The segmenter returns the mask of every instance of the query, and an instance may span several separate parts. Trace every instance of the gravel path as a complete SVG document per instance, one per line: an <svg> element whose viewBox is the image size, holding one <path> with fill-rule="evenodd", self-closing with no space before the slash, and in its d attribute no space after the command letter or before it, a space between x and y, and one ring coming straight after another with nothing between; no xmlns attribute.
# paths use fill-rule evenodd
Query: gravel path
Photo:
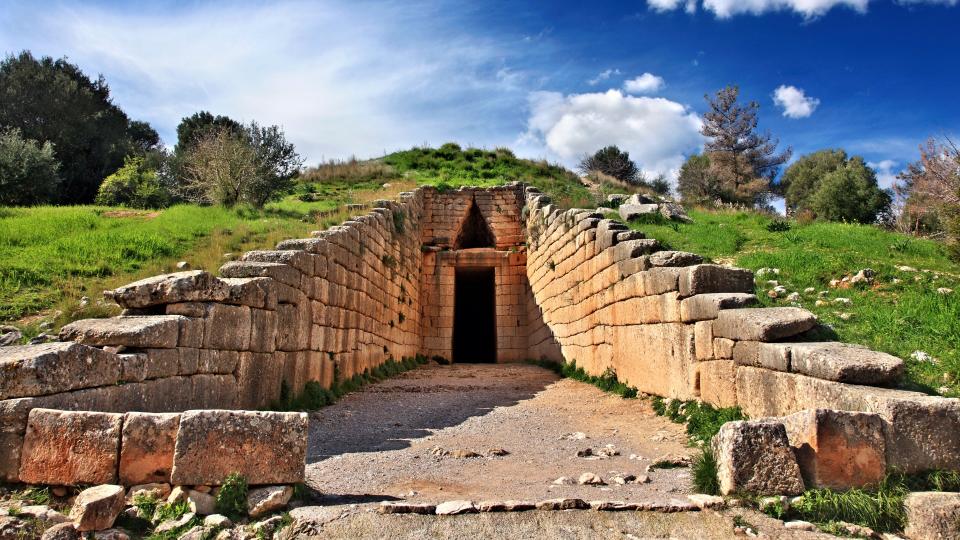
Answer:
<svg viewBox="0 0 960 540"><path fill-rule="evenodd" d="M592 386L572 380L559 380L554 373L536 366L464 364L445 366L431 364L363 389L312 415L307 474L308 485L324 495L316 503L327 506L404 499L413 502L439 502L456 499L483 500L539 500L561 497L577 497L587 500L670 501L690 492L688 468L646 470L646 466L662 456L689 456L682 427L655 415L646 400L628 400L605 393ZM556 485L553 481L564 476L575 481L588 471L602 478L606 485ZM589 449L595 454L607 447L620 453L609 457L577 457L577 452ZM648 476L650 482L619 484L613 480L618 475ZM465 457L471 451L480 457Z"/></svg>

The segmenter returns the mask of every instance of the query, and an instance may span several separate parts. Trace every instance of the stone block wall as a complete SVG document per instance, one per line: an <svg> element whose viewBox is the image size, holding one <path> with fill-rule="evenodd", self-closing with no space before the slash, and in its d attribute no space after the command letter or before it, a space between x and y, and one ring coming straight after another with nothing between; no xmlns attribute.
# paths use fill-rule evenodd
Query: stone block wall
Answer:
<svg viewBox="0 0 960 540"><path fill-rule="evenodd" d="M814 314L799 308L755 308L753 275L750 271L708 264L695 254L664 250L654 241L590 210L554 208L548 196L526 187L527 273L533 299L530 312L543 320L530 322L529 350L532 357L577 363L592 375L614 369L619 379L647 393L685 400L699 399L719 407L740 406L750 418L770 418L819 409L861 412L868 417L818 414L803 422L783 418L771 421L786 424L791 446L801 454L804 474L812 478L845 478L854 459L862 470L860 481L866 483L890 467L912 472L934 469L960 470L960 400L925 395L893 388L903 373L903 361L853 344L808 342L807 332L818 325ZM828 481L810 480L816 485L827 485ZM877 426L872 432L862 426Z"/></svg>
<svg viewBox="0 0 960 540"><path fill-rule="evenodd" d="M472 204L475 204L494 237L494 245L490 246L499 250L508 250L512 247L524 244L525 238L521 214L523 205L523 186L518 184L510 184L506 186L489 188L463 188L456 190L442 192L434 188L420 188L424 195L424 208L422 238L422 244L449 249L455 247L456 240L467 217Z"/></svg>

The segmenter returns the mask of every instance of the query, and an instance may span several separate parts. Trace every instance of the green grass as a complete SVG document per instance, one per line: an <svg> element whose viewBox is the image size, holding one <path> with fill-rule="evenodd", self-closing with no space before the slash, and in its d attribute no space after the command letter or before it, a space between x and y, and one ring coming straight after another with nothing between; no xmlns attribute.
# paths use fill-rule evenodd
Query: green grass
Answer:
<svg viewBox="0 0 960 540"><path fill-rule="evenodd" d="M721 426L727 422L746 419L739 407L721 408L716 408L706 403L693 401L685 402L673 399L664 399L660 397L652 397L652 408L658 415L663 416L676 423L685 424L688 442L692 446L701 446L708 445L713 436L719 432Z"/></svg>
<svg viewBox="0 0 960 540"><path fill-rule="evenodd" d="M218 512L234 519L247 515L247 496L249 491L247 482L244 477L237 473L231 473L224 480L216 496L216 508Z"/></svg>
<svg viewBox="0 0 960 540"><path fill-rule="evenodd" d="M830 325L840 341L862 344L903 358L907 364L906 388L960 397L960 311L960 267L950 259L947 249L939 243L883 230L874 226L817 222L805 225L790 220L788 231L767 215L748 212L691 210L693 224L630 224L673 249L694 252L716 262L727 262L756 271L761 268L779 268L781 274L758 279L758 297L764 306L790 305L784 298L768 299L766 280L774 279L791 291L801 292L800 305L814 312L822 322ZM872 268L877 274L875 287L830 289L829 281L853 274L864 268ZM826 306L816 306L817 295L802 293L806 287L828 291ZM914 351L922 351L937 359L938 363L922 362L909 358ZM831 301L837 297L849 298L853 304L844 307ZM903 265L930 272L903 272L894 267ZM942 295L936 292L939 287L955 289L954 294Z"/></svg>
<svg viewBox="0 0 960 540"><path fill-rule="evenodd" d="M546 360L528 360L527 362L550 370L565 378L569 378L593 385L606 392L614 394L627 399L633 399L638 397L638 390L618 380L616 373L613 369L609 368L599 376L588 375L583 368L576 365L576 361L560 363Z"/></svg>

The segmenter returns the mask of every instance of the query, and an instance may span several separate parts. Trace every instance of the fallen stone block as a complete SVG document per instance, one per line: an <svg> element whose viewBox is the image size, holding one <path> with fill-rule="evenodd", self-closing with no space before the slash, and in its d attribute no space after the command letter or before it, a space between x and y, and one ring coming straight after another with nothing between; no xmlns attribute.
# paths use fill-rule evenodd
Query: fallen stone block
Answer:
<svg viewBox="0 0 960 540"><path fill-rule="evenodd" d="M178 485L220 485L230 473L239 473L251 485L278 484L294 484L304 481L308 418L305 413L291 413L215 410L198 410L182 413L175 449L171 483Z"/></svg>
<svg viewBox="0 0 960 540"><path fill-rule="evenodd" d="M458 500L456 501L449 501L438 504L435 511L437 515L457 515L471 513L476 513L478 510L472 501Z"/></svg>
<svg viewBox="0 0 960 540"><path fill-rule="evenodd" d="M220 279L230 287L230 294L227 303L265 309L275 309L277 302L276 282L270 278L257 277L255 278L222 278Z"/></svg>
<svg viewBox="0 0 960 540"><path fill-rule="evenodd" d="M775 307L773 308L751 308L720 310L714 325L714 336L743 341L774 341L794 336L811 329L817 322L816 316L804 309L791 307Z"/></svg>
<svg viewBox="0 0 960 540"><path fill-rule="evenodd" d="M752 271L743 269L726 267L712 264L702 264L694 266L684 267L679 275L679 291L682 298L700 294L719 293L752 293L754 289L754 280Z"/></svg>
<svg viewBox="0 0 960 540"><path fill-rule="evenodd" d="M894 383L903 375L904 363L901 359L885 353L870 350L864 347L835 342L825 342L823 343L798 343L790 345L790 371L805 374L813 377L847 383L869 385L888 385Z"/></svg>
<svg viewBox="0 0 960 540"><path fill-rule="evenodd" d="M160 275L144 279L104 293L105 297L128 309L143 308L159 305L183 302L208 301L217 302L227 300L230 295L230 287L209 272L199 270Z"/></svg>
<svg viewBox="0 0 960 540"><path fill-rule="evenodd" d="M120 380L121 362L117 355L95 348L71 342L63 343L56 342L36 345L0 347L0 400L10 398L47 395L83 388L111 385Z"/></svg>
<svg viewBox="0 0 960 540"><path fill-rule="evenodd" d="M661 215L670 220L683 221L681 222L692 223L693 221L688 215L682 205L672 202L665 201L660 203L659 208Z"/></svg>
<svg viewBox="0 0 960 540"><path fill-rule="evenodd" d="M821 409L803 411L778 419L784 424L790 444L793 448L806 486L842 489L872 485L881 481L886 473L885 441L883 420L878 414Z"/></svg>
<svg viewBox="0 0 960 540"><path fill-rule="evenodd" d="M276 250L272 251L260 250L247 252L241 257L240 261L261 262L283 264L293 267L305 274L311 276L315 275L315 256L303 250Z"/></svg>
<svg viewBox="0 0 960 540"><path fill-rule="evenodd" d="M721 493L725 495L733 493L747 493L761 495L795 495L804 492L803 480L783 424L770 421L735 421L724 424L711 443L716 460Z"/></svg>
<svg viewBox="0 0 960 540"><path fill-rule="evenodd" d="M225 277L230 278L242 278L269 277L281 283L294 287L299 287L301 272L292 266L284 264L276 263L245 261L233 261L227 263L220 268L220 274Z"/></svg>
<svg viewBox="0 0 960 540"><path fill-rule="evenodd" d="M248 514L254 518L285 508L293 494L293 486L268 486L266 487L250 490L247 499Z"/></svg>
<svg viewBox="0 0 960 540"><path fill-rule="evenodd" d="M106 484L116 482L120 443L121 427L123 415L119 414L94 412L74 412L35 408L29 413L26 433L22 451L19 478L24 483L60 485Z"/></svg>
<svg viewBox="0 0 960 540"><path fill-rule="evenodd" d="M683 299L680 303L681 317L683 322L691 322L716 319L720 311L724 309L732 309L749 307L757 303L757 298L754 294L740 293L714 293L710 294L701 294Z"/></svg>
<svg viewBox="0 0 960 540"><path fill-rule="evenodd" d="M185 318L175 315L157 315L153 316L125 316L102 319L87 319L74 322L63 327L60 332L60 341L74 341L88 345L103 346L123 346L139 348L173 348L177 346L181 322Z"/></svg>
<svg viewBox="0 0 960 540"><path fill-rule="evenodd" d="M655 215L659 213L659 208L657 204L622 204L618 209L618 213L623 220L628 221L639 218L646 215Z"/></svg>
<svg viewBox="0 0 960 540"><path fill-rule="evenodd" d="M206 516L216 513L216 498L208 493L190 489L187 493L186 498L190 512L199 515Z"/></svg>
<svg viewBox="0 0 960 540"><path fill-rule="evenodd" d="M163 414L131 412L125 415L123 424L119 466L119 479L121 484L127 486L142 484L169 483L180 415L172 413Z"/></svg>
<svg viewBox="0 0 960 540"><path fill-rule="evenodd" d="M77 495L70 512L70 516L74 521L77 530L82 532L91 531L97 531L111 528L119 515L124 509L125 500L123 487L118 485L101 485L86 489Z"/></svg>
<svg viewBox="0 0 960 540"><path fill-rule="evenodd" d="M649 255L649 262L652 267L686 267L700 264L704 261L701 256L691 253L680 251L659 251Z"/></svg>
<svg viewBox="0 0 960 540"><path fill-rule="evenodd" d="M916 492L908 495L904 502L907 520L903 534L912 540L942 540L954 538L960 538L960 493L940 492Z"/></svg>

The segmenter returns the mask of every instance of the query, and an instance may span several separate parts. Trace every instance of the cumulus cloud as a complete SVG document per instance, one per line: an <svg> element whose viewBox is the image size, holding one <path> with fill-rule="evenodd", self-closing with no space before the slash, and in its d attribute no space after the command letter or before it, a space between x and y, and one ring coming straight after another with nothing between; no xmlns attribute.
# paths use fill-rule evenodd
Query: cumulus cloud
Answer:
<svg viewBox="0 0 960 540"><path fill-rule="evenodd" d="M619 69L606 69L598 74L597 76L587 81L587 85L594 86L598 84L603 81L610 79L611 77L620 75L621 73Z"/></svg>
<svg viewBox="0 0 960 540"><path fill-rule="evenodd" d="M898 162L890 159L886 159L878 162L868 162L867 165L875 170L877 175L878 185L884 189L892 188L896 181L896 177L900 170L898 166Z"/></svg>
<svg viewBox="0 0 960 540"><path fill-rule="evenodd" d="M558 92L534 92L530 94L530 116L528 122L527 139L539 141L547 151L569 165L573 165L579 158L604 146L613 144L630 153L631 157L646 175L664 174L674 180L686 154L698 151L704 142L699 132L701 125L701 119L686 106L668 99L625 95L621 91L613 89L606 92L565 95Z"/></svg>
<svg viewBox="0 0 960 540"><path fill-rule="evenodd" d="M820 104L820 100L816 98L806 96L804 90L794 86L782 85L775 90L773 95L774 103L779 107L783 109L783 116L796 119L810 117Z"/></svg>
<svg viewBox="0 0 960 540"><path fill-rule="evenodd" d="M375 156L416 143L440 144L452 140L492 145L509 143L520 127L515 112L525 107L530 85L527 73L511 65L521 54L522 40L513 43L492 33L482 36L470 34L449 14L397 4L368 4L334 0L320 4L290 0L266 3L179 3L175 6L130 7L123 4L103 5L66 0L54 4L20 2L0 10L0 50L13 51L28 48L38 55L66 56L92 77L101 72L110 84L112 97L131 117L151 122L171 146L175 140L175 127L181 118L201 109L241 120L281 125L301 153L311 162L330 157Z"/></svg>
<svg viewBox="0 0 960 540"><path fill-rule="evenodd" d="M746 14L759 15L774 11L791 11L809 19L821 16L836 7L846 7L862 13L866 11L871 0L702 0L703 9L711 12L718 18L729 18L737 15ZM696 0L648 0L649 9L660 12L671 11L683 6L688 13L693 13L697 10ZM956 5L959 0L895 0L896 4L905 5L936 4L950 6Z"/></svg>
<svg viewBox="0 0 960 540"><path fill-rule="evenodd" d="M628 93L637 94L644 94L657 92L664 86L665 82L663 78L647 72L633 79L625 81L624 88Z"/></svg>

